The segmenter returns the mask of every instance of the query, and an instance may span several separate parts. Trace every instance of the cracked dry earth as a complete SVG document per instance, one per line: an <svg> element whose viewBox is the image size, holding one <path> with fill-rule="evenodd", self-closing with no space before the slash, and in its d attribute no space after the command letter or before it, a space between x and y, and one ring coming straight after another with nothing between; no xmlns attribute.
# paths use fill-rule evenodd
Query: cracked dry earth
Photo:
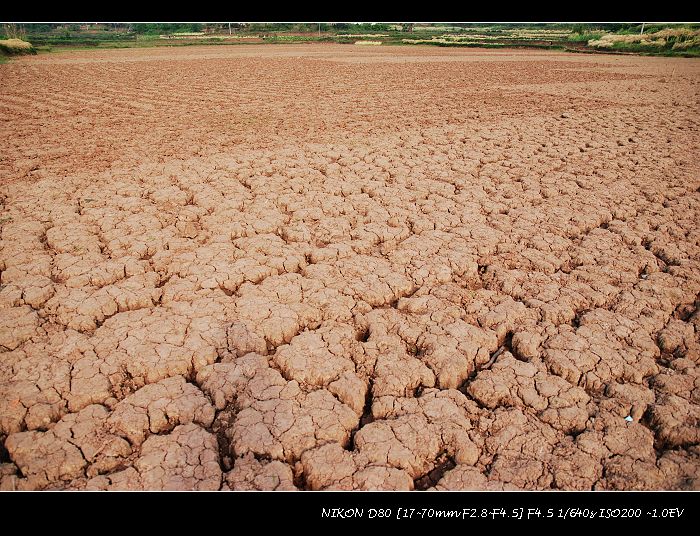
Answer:
<svg viewBox="0 0 700 536"><path fill-rule="evenodd" d="M700 174L700 63L696 60L459 49L272 45L77 52L26 57L0 66L1 291L0 301L0 489L76 489L317 490L700 489Z"/></svg>

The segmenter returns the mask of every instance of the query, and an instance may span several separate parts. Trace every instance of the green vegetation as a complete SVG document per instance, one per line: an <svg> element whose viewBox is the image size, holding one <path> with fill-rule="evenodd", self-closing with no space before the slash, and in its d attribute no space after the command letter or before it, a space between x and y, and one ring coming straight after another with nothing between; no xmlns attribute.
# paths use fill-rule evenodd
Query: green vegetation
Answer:
<svg viewBox="0 0 700 536"><path fill-rule="evenodd" d="M0 55L7 56L29 54L36 54L37 52L35 48L29 43L20 39L12 38L13 39L0 40Z"/></svg>
<svg viewBox="0 0 700 536"><path fill-rule="evenodd" d="M157 24L146 23L142 24L133 24L130 31L138 35L156 35L165 34L188 33L197 33L203 31L203 24Z"/></svg>
<svg viewBox="0 0 700 536"><path fill-rule="evenodd" d="M383 45L502 48L506 47L568 50L578 52L615 53L629 53L696 57L700 55L700 24L672 25L644 25L643 32L641 23L603 24L498 24L476 23L433 24L371 23L352 24L346 23L272 23L150 24L42 24L4 25L0 30L0 38L17 38L32 42L34 51L45 52L68 48L110 48L260 43L304 43L308 42L354 44L359 41L380 41Z"/></svg>
<svg viewBox="0 0 700 536"><path fill-rule="evenodd" d="M6 24L2 26L2 32L0 35L0 59L4 64L9 56L28 54L37 54L36 50L30 43L25 40L25 33L22 28L19 28L15 25Z"/></svg>
<svg viewBox="0 0 700 536"><path fill-rule="evenodd" d="M633 43L628 43L623 42L619 43L615 43L610 50L625 53L633 53L645 55L675 56L688 57L700 57L700 47L696 45L692 47L684 48L675 48L669 45L663 46L658 46L653 44Z"/></svg>
<svg viewBox="0 0 700 536"><path fill-rule="evenodd" d="M668 27L662 28L657 26L652 28L649 32L641 33L614 34L608 33L595 40L588 41L587 45L594 48L607 50L620 53L630 53L664 55L670 56L675 55L690 57L697 57L700 53L700 30L685 26Z"/></svg>
<svg viewBox="0 0 700 536"><path fill-rule="evenodd" d="M587 43L592 40L597 40L601 38L604 34L603 32L591 32L585 31L581 33L576 32L569 35L568 38L569 41Z"/></svg>

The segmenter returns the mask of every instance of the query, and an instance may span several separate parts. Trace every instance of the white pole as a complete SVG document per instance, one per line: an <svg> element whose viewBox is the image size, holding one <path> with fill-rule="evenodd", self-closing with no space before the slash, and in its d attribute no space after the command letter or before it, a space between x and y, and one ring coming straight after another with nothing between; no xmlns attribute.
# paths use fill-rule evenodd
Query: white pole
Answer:
<svg viewBox="0 0 700 536"><path fill-rule="evenodd" d="M642 23L640 34L641 35L642 35L644 31L644 27L645 23Z"/></svg>
<svg viewBox="0 0 700 536"><path fill-rule="evenodd" d="M229 21L228 25L229 31L229 35L233 34L232 33L231 27L231 23Z"/></svg>

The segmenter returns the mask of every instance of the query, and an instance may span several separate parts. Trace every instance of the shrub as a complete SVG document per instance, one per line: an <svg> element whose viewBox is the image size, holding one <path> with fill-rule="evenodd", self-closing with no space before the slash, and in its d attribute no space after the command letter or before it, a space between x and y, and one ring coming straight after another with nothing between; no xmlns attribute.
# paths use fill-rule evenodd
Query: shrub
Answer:
<svg viewBox="0 0 700 536"><path fill-rule="evenodd" d="M24 41L20 39L8 39L6 40L0 40L0 51L7 55L34 54L36 54L36 51L32 45L28 42Z"/></svg>

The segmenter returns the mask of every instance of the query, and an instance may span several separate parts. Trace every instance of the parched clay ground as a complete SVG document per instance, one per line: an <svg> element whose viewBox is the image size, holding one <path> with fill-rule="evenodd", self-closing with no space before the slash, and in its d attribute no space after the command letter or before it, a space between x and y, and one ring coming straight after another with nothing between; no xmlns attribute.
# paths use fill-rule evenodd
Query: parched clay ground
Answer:
<svg viewBox="0 0 700 536"><path fill-rule="evenodd" d="M696 60L529 52L305 45L212 47L61 53L14 60L0 67L0 446L0 489L441 489L700 489L700 63Z"/></svg>

